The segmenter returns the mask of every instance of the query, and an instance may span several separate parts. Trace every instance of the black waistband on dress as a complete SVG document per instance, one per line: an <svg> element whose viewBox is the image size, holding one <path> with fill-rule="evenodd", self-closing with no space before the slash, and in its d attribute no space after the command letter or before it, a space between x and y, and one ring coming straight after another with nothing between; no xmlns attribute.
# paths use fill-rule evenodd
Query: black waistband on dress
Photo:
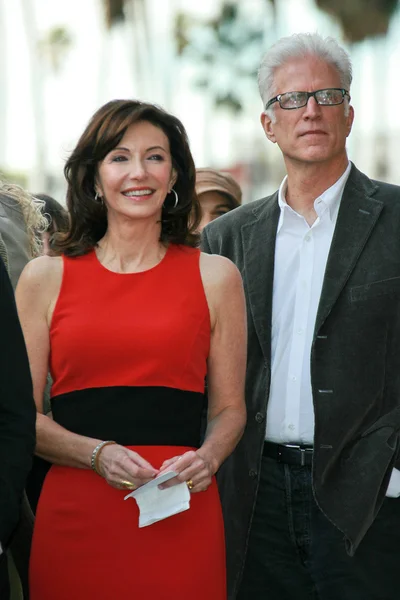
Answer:
<svg viewBox="0 0 400 600"><path fill-rule="evenodd" d="M103 440L111 439L122 445L177 445L199 447L200 443L202 417L205 404L204 394L167 387L115 387L92 388L75 391L53 397L51 401L53 419L68 430L78 434Z"/></svg>

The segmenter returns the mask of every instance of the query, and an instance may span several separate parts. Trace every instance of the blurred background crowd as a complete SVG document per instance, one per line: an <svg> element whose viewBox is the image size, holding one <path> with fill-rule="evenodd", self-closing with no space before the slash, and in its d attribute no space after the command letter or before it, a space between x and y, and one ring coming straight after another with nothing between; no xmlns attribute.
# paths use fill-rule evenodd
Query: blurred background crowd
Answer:
<svg viewBox="0 0 400 600"><path fill-rule="evenodd" d="M64 203L65 189L62 168L81 131L96 108L113 98L135 98L157 103L180 118L187 129L197 167L211 167L230 172L243 189L243 202L265 195L276 189L283 176L283 165L279 151L265 140L258 118L262 108L256 85L256 73L261 55L279 37L301 31L315 31L335 37L347 47L354 65L353 102L357 114L348 150L350 158L373 177L400 184L397 158L400 141L400 112L395 100L400 94L398 70L400 15L397 0L201 0L71 0L67 2L42 0L0 0L0 177L29 189L47 193Z"/></svg>

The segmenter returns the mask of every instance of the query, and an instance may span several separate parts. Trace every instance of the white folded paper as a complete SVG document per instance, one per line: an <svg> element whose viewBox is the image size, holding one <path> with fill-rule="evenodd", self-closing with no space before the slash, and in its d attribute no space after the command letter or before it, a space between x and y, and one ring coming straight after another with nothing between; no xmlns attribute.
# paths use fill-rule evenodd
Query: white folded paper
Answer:
<svg viewBox="0 0 400 600"><path fill-rule="evenodd" d="M177 472L169 471L158 476L151 481L128 494L124 499L133 498L135 499L139 508L139 528L147 526L184 511L190 509L190 493L186 483L181 483L165 489L161 490L157 487L161 484L176 476Z"/></svg>

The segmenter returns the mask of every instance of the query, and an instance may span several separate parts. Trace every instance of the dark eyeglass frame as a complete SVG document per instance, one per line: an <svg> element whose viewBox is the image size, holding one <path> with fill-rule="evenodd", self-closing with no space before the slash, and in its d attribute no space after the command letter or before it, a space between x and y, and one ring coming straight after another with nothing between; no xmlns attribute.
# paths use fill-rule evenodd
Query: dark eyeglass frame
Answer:
<svg viewBox="0 0 400 600"><path fill-rule="evenodd" d="M296 110L303 107L307 105L310 97L314 97L317 104L321 106L335 106L339 105L343 103L346 95L347 95L350 101L350 94L346 89L342 88L323 88L312 92L308 92L304 91L300 92L287 92L280 94L273 98L268 101L265 107L267 111L269 107L277 101L283 110ZM286 107L282 106L280 102L282 97L286 94L290 94L293 93L301 93L306 94L306 99L305 103L299 106L293 107ZM339 91L343 94L340 102L328 104L320 103L317 98L316 94L320 92L325 92L327 91Z"/></svg>

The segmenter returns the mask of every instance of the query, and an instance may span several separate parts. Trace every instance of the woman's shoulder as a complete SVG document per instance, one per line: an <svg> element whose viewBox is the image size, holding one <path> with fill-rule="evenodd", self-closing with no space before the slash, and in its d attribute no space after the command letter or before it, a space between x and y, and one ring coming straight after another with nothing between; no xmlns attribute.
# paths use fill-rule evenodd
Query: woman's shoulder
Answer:
<svg viewBox="0 0 400 600"><path fill-rule="evenodd" d="M62 276L63 268L63 260L61 256L54 257L46 256L41 256L29 261L22 271L18 284L18 287L27 287L33 291L34 289L38 290L44 286L47 288L51 287L53 283L59 282Z"/></svg>
<svg viewBox="0 0 400 600"><path fill-rule="evenodd" d="M28 262L23 271L23 273L30 277L35 278L39 278L45 276L51 275L53 273L58 272L62 270L62 266L63 260L62 256L51 256L46 255L35 258Z"/></svg>
<svg viewBox="0 0 400 600"><path fill-rule="evenodd" d="M204 288L210 312L212 330L218 322L225 322L229 319L232 312L239 311L244 304L244 295L243 284L240 272L234 263L228 258L218 255L212 255L205 253L201 253L200 260L200 270Z"/></svg>
<svg viewBox="0 0 400 600"><path fill-rule="evenodd" d="M200 252L200 261L201 265L211 273L218 276L227 277L235 277L238 275L240 278L240 273L236 265L228 258L224 256L216 254L209 254L205 252Z"/></svg>
<svg viewBox="0 0 400 600"><path fill-rule="evenodd" d="M223 256L201 252L200 257L200 268L204 283L217 286L221 288L230 288L235 287L238 285L242 286L242 280L240 272L234 263L229 259Z"/></svg>

